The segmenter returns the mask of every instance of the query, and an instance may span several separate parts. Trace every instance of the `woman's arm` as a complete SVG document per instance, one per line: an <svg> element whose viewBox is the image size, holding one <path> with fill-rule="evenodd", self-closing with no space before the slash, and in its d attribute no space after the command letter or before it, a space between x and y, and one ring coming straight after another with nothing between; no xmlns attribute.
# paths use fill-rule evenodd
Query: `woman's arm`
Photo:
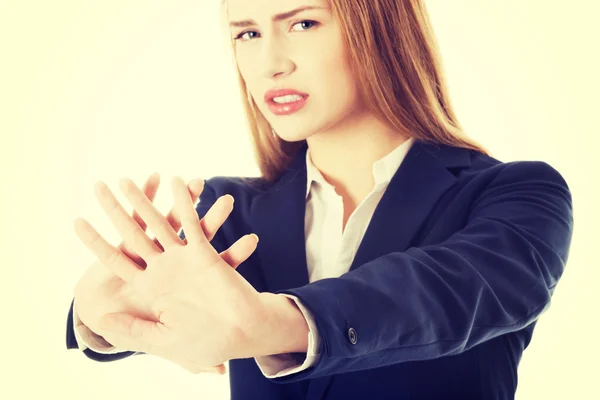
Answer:
<svg viewBox="0 0 600 400"><path fill-rule="evenodd" d="M322 339L322 350L318 362L311 371L273 379L281 383L385 366L406 361L431 359L458 354L495 337L522 329L535 321L548 308L556 285L563 272L568 256L573 227L572 200L567 184L557 171L544 162L517 162L508 164L480 195L471 210L467 225L443 242L391 253L373 260L337 278L323 279L301 287L277 292L297 296L315 317L318 332Z"/></svg>

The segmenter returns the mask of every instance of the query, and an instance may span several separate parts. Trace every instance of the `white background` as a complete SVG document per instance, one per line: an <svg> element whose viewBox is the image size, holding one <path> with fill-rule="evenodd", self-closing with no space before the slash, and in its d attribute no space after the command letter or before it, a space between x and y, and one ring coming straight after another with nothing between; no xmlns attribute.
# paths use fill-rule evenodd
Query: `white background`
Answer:
<svg viewBox="0 0 600 400"><path fill-rule="evenodd" d="M48 398L81 399L173 399L228 398L228 375L192 375L176 365L150 355L103 364L87 359L80 351L65 349L66 316L75 284L93 258L74 233L72 222L78 215L87 219L114 245L120 240L93 197L93 183L103 179L128 207L117 186L120 177L132 177L139 185L156 170L163 178L156 204L165 214L171 206L169 181L176 174L188 179L218 175L257 176L231 63L226 54L216 1L171 0L67 1L0 0L0 149L2 200L2 279L1 284L2 399ZM427 3L441 47L454 105L467 133L485 145L499 160L544 160L560 171L572 188L575 210L575 232L567 269L556 290L550 309L542 316L519 368L518 399L600 398L598 387L598 261L597 165L599 85L597 2L592 0L554 1L431 0Z"/></svg>

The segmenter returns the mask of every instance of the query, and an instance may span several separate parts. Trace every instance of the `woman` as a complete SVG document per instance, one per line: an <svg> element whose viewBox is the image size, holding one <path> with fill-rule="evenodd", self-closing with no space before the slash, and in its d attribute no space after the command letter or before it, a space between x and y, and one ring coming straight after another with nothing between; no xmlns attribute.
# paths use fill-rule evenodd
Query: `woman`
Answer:
<svg viewBox="0 0 600 400"><path fill-rule="evenodd" d="M451 107L434 38L422 0L228 0L223 4L252 138L262 176L258 179L215 177L206 181L202 190L190 185L191 199L201 192L196 211L211 245L258 292L270 292L294 305L306 328L285 331L289 336L300 331L295 350L229 359L231 399L278 398L286 399L359 398L390 399L513 399L517 384L517 367L524 348L529 344L537 319L546 309L567 261L573 226L571 194L561 175L545 162L499 162L463 133ZM88 357L106 362L141 352L94 334L94 323L103 314L122 311L155 321L156 316L122 280L97 263L81 280L76 290L77 308L70 311L66 347L83 349ZM261 244L246 251L232 249L241 235L257 233ZM142 267L145 261L123 243L119 248ZM151 180L143 191L152 200L157 183ZM201 371L189 361L171 359L190 370ZM167 217L176 232L180 223L171 215ZM209 370L224 373L223 364ZM237 201L232 209L228 193Z"/></svg>

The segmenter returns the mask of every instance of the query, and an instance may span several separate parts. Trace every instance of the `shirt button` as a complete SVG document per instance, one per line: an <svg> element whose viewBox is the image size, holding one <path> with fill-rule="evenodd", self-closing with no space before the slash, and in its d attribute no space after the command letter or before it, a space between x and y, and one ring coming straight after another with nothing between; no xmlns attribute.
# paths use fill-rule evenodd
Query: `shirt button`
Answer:
<svg viewBox="0 0 600 400"><path fill-rule="evenodd" d="M348 337L350 341L353 345L357 343L357 334L354 328L349 328L348 333Z"/></svg>

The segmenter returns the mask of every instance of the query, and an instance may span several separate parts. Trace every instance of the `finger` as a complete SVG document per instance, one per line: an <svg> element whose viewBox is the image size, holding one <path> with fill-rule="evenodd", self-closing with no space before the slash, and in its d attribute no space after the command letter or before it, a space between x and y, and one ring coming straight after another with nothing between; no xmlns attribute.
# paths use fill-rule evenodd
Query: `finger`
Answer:
<svg viewBox="0 0 600 400"><path fill-rule="evenodd" d="M135 263L128 258L119 250L107 242L95 229L90 223L81 218L77 218L74 222L75 231L82 242L98 259L101 263L110 269L114 273L126 282L133 283L139 277L142 272Z"/></svg>
<svg viewBox="0 0 600 400"><path fill-rule="evenodd" d="M216 233L229 216L233 208L233 196L221 196L213 205L200 221L201 226L208 241L212 241ZM198 178L193 180L187 185L192 199L195 203L203 191L204 185L204 179ZM179 231L181 224L179 220L175 209L173 208L168 214L167 219L170 220L174 230ZM184 244L188 244L184 234L180 232L180 239L182 235L183 237Z"/></svg>
<svg viewBox="0 0 600 400"><path fill-rule="evenodd" d="M172 189L175 203L175 207L189 244L190 242L201 246L210 245L201 227L199 217L195 209L194 204L190 198L187 189L183 180L181 177L174 177L172 181Z"/></svg>
<svg viewBox="0 0 600 400"><path fill-rule="evenodd" d="M140 352L162 358L175 364L185 369L191 373L196 374L204 372L222 375L226 373L226 366L223 364L213 367L203 367L196 363L184 358L177 358L173 356L167 347L153 347L150 352L147 346L122 334L117 334L110 331L101 330L104 339L113 346L123 350Z"/></svg>
<svg viewBox="0 0 600 400"><path fill-rule="evenodd" d="M220 255L224 261L226 261L232 268L236 269L239 265L245 261L253 254L256 249L259 240L257 234L250 234L244 236L236 241L235 243L226 250L220 253Z"/></svg>
<svg viewBox="0 0 600 400"><path fill-rule="evenodd" d="M155 346L150 349L144 344L138 340L135 340L126 335L114 333L116 332L102 330L102 337L113 346L124 350L141 352L159 357L179 366L194 374L203 373L213 373L222 375L226 373L226 366L223 364L213 367L204 367L195 362L191 361L183 356L176 357L168 347Z"/></svg>
<svg viewBox="0 0 600 400"><path fill-rule="evenodd" d="M203 367L196 363L187 360L177 359L167 354L165 355L158 354L154 354L158 356L182 367L192 374L207 373L212 373L222 375L226 373L226 369L223 363L216 367Z"/></svg>
<svg viewBox="0 0 600 400"><path fill-rule="evenodd" d="M156 195L160 181L160 175L157 173L153 173L144 184L142 188L142 191L148 200L152 203ZM146 231L147 226L145 222L138 213L136 209L133 210L132 218L136 221L143 231Z"/></svg>
<svg viewBox="0 0 600 400"><path fill-rule="evenodd" d="M204 179L198 178L189 182L187 186L190 196L194 204L195 204L202 192L204 187ZM181 227L181 223L177 214L177 211L174 206L167 215L167 219L175 231L179 232ZM187 244L187 241L184 236L184 244ZM209 241L212 239L208 239Z"/></svg>
<svg viewBox="0 0 600 400"><path fill-rule="evenodd" d="M150 240L146 234L140 227L128 214L115 197L108 187L103 182L99 181L95 186L95 194L100 204L119 233L130 249L146 260L154 254L161 252L159 248Z"/></svg>
<svg viewBox="0 0 600 400"><path fill-rule="evenodd" d="M160 183L160 175L157 173L153 173L144 184L142 188L143 193L145 194L149 201L153 203L153 201L158 190L158 187ZM146 224L134 208L133 212L133 216L136 221L145 232L147 226ZM161 248L161 250L164 250L156 238L153 239L155 244Z"/></svg>
<svg viewBox="0 0 600 400"><path fill-rule="evenodd" d="M144 184L142 189L149 201L153 202L157 192L160 181L160 175L157 173L153 173ZM133 261L142 267L146 266L146 262L131 249L127 245L123 240L118 247L121 251ZM132 217L144 232L145 232L147 226L134 208ZM156 238L153 241L162 252L164 250Z"/></svg>
<svg viewBox="0 0 600 400"><path fill-rule="evenodd" d="M166 219L154 206L131 179L125 178L120 180L120 188L130 203L152 230L155 234L157 239L161 243L163 248L184 244ZM189 199L189 194L186 195Z"/></svg>
<svg viewBox="0 0 600 400"><path fill-rule="evenodd" d="M188 189L190 196L195 203L202 192L204 185L204 179L198 178L193 180L188 183ZM179 232L181 225L175 211L173 207L165 217L175 232ZM146 191L146 186L150 184L148 180L143 190L146 194L146 196L152 203L156 190L151 194ZM154 240L155 244L160 247L164 252L164 249L156 237ZM158 177L156 184L155 189L157 188L160 181ZM184 238L182 243L186 244L187 240ZM158 174L154 174L151 178L156 175L156 176L160 176ZM209 240L212 240L212 236ZM150 191L152 188L150 186Z"/></svg>
<svg viewBox="0 0 600 400"><path fill-rule="evenodd" d="M202 228L206 236L208 241L211 241L214 237L216 233L227 219L233 210L234 200L231 195L225 195L218 198L202 219L200 222Z"/></svg>
<svg viewBox="0 0 600 400"><path fill-rule="evenodd" d="M160 175L157 173L153 173L145 183L142 189L149 201L153 202L160 183ZM201 194L204 185L204 181L201 178L192 180L188 185L188 189L191 197L195 202ZM145 261L126 245L124 241L119 244L119 249L125 253L134 262L142 267L146 267ZM172 209L166 217L167 220L175 232L180 230L181 225ZM141 228L145 231L146 225L135 209L133 212L133 217ZM153 241L160 251L164 251L163 247L157 238L154 238ZM187 240L184 238L182 243L186 244Z"/></svg>
<svg viewBox="0 0 600 400"><path fill-rule="evenodd" d="M224 364L218 366L212 367L204 367L197 363L189 360L181 358L177 358L162 349L158 349L152 354L169 361L185 369L189 372L193 374L206 373L213 373L217 374L222 375L226 373L226 368Z"/></svg>
<svg viewBox="0 0 600 400"><path fill-rule="evenodd" d="M193 202L197 200L201 193L203 188L203 184L201 183L191 181L187 186L189 194ZM181 223L177 214L175 207L173 207L169 212L166 217L169 222L173 228L174 231L178 232L181 227Z"/></svg>

